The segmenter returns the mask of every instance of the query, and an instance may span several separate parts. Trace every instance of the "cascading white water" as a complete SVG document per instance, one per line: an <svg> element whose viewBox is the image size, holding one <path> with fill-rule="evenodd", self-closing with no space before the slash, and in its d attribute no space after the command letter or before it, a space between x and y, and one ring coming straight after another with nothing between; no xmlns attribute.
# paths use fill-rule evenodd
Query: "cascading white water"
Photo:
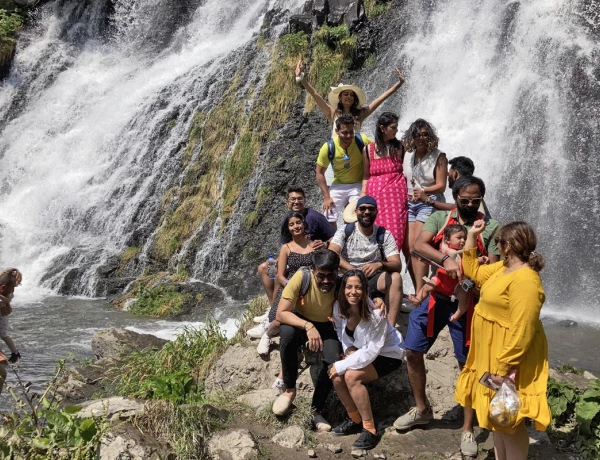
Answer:
<svg viewBox="0 0 600 460"><path fill-rule="evenodd" d="M259 30L265 12L272 7L297 9L302 2L295 0L240 0L232 4L218 0L166 2L162 0L115 1L112 14L105 11L107 2L80 3L75 0L61 0L46 5L38 11L37 25L23 34L11 74L0 87L0 156L3 165L0 169L0 266L17 266L24 272L27 289L55 290L69 267L87 266L77 291L88 294L93 292L94 268L130 244L135 222L156 228L156 210L166 189L176 180L178 159L171 152L177 153L181 141L186 139L189 120L198 106L210 106L212 84L239 62L236 52ZM63 257L60 269L52 271L58 256Z"/></svg>
<svg viewBox="0 0 600 460"><path fill-rule="evenodd" d="M598 38L590 33L600 27L597 2L564 0L531 0L524 2L497 0L465 0L428 2L409 0L399 20L407 28L403 40L393 41L377 60L385 63L377 68L378 75L361 82L372 98L388 85L395 64L401 65L407 75L407 81L393 100L380 110L396 110L401 117L400 128L405 129L417 118L424 118L436 125L441 141L440 147L450 157L464 155L474 159L477 174L483 178L488 188L487 197L493 215L503 222L527 219L538 231L539 251L547 257L547 265L542 273L548 298L545 313L599 323L600 305L597 299L599 262L593 253L598 248L600 173L598 154L600 100L587 92L587 86L599 91L598 57L600 53ZM370 133L377 116L372 116L366 126Z"/></svg>

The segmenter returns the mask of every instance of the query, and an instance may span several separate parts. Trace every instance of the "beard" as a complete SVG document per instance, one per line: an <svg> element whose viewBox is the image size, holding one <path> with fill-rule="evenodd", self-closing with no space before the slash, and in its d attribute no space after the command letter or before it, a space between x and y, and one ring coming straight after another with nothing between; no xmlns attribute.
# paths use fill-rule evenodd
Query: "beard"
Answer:
<svg viewBox="0 0 600 460"><path fill-rule="evenodd" d="M478 212L478 207L472 207L467 206L463 207L458 207L459 214L465 219L468 220L472 219L476 217Z"/></svg>

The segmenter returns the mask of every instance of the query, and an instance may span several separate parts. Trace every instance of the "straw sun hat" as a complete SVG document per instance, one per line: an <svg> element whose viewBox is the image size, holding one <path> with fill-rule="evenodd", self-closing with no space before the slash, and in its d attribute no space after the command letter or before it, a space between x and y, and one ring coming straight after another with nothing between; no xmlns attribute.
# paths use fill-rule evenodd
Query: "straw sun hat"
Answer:
<svg viewBox="0 0 600 460"><path fill-rule="evenodd" d="M328 101L333 107L337 107L339 100L339 96L342 91L351 90L357 95L358 99L358 107L363 107L366 103L366 96L363 90L358 87L354 85L348 85L340 83L337 87L331 87L331 91L328 95Z"/></svg>
<svg viewBox="0 0 600 460"><path fill-rule="evenodd" d="M357 221L357 216L355 212L356 206L359 199L360 198L355 198L348 203L344 209L343 214L343 219L345 223L352 223Z"/></svg>

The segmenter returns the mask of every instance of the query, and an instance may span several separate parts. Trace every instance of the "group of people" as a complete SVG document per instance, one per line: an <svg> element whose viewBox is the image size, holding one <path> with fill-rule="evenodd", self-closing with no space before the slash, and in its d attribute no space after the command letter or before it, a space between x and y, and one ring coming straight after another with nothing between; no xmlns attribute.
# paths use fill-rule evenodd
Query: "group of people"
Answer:
<svg viewBox="0 0 600 460"><path fill-rule="evenodd" d="M306 194L300 187L290 187L287 202L290 212L281 223L281 246L274 280L266 262L257 269L271 305L258 326L248 331L249 336L260 339L257 352L268 355L273 336L280 334L281 373L273 384L281 391L272 408L276 415L285 415L293 408L298 374L298 348L305 344L310 350L322 352L322 368L316 379L312 405L314 427L338 435L360 434L353 446L371 450L380 441L365 384L393 372L405 362L416 405L393 422L397 431L429 423L434 417L426 395L426 373L424 356L447 325L461 372L456 384L455 399L465 410L460 449L464 455L477 456L477 445L472 431L476 415L479 426L494 431L496 459L527 459L528 437L525 420L532 419L541 431L550 424L550 411L545 397L548 374L547 344L539 314L545 298L539 273L545 260L536 250L535 230L524 221L501 225L491 217L484 200L486 190L484 182L474 175L473 161L463 156L449 160L438 148L439 140L431 123L418 118L398 141L398 115L386 111L376 121L374 141L359 133L363 120L405 82L402 73L397 69L398 82L368 106L363 92L354 85L340 85L332 90L326 102L303 76L301 62L296 69L296 79L313 96L328 120L334 123L334 136L319 149L316 165L316 181L323 195L322 213L306 207ZM489 419L489 406L495 392L479 380L485 372L494 385L512 379L523 404L513 425L501 426ZM347 411L347 419L333 429L321 412L332 387ZM413 305L404 339L395 327L403 300ZM416 294L403 297L401 250ZM454 203L444 202L446 186L451 187ZM333 180L327 185L327 167L332 166Z"/></svg>

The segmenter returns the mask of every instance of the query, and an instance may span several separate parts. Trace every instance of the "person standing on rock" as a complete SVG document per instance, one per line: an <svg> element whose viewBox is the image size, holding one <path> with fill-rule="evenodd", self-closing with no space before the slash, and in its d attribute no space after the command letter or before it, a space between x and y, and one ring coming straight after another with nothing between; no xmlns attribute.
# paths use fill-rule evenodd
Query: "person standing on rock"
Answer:
<svg viewBox="0 0 600 460"><path fill-rule="evenodd" d="M13 363L17 362L20 357L20 353L16 348L12 339L8 336L7 331L8 326L7 315L11 313L10 299L12 298L15 288L22 282L22 276L19 270L15 268L11 268L0 273L0 336L10 348L12 353L11 358L7 359L0 349L0 394L7 375L6 369L9 362Z"/></svg>
<svg viewBox="0 0 600 460"><path fill-rule="evenodd" d="M357 449L373 449L379 441L371 407L368 391L365 384L383 377L400 368L404 357L404 351L401 334L382 316L368 296L368 281L363 271L358 268L346 272L341 281L338 299L333 308L333 320L336 332L344 350L344 358L329 366L329 374L338 397L346 409L348 416L344 422L332 430L333 436L340 436L361 433L353 445Z"/></svg>
<svg viewBox="0 0 600 460"><path fill-rule="evenodd" d="M361 194L364 171L362 148L372 141L365 135L355 135L354 120L350 114L342 114L336 121L336 136L330 141L324 143L319 152L315 169L316 180L324 198L322 210L328 221L336 228L339 217L348 203ZM333 169L333 180L330 187L328 187L325 174L330 163Z"/></svg>
<svg viewBox="0 0 600 460"><path fill-rule="evenodd" d="M313 250L317 250L326 247L327 242L332 238L335 233L335 228L331 226L327 220L322 214L307 207L306 206L306 196L304 190L299 187L292 187L288 189L287 206L290 211L300 213L304 218L306 224L308 237L311 239L311 246ZM258 272L265 292L271 305L275 299L275 280L269 278L268 267L268 262L266 261L258 265ZM263 327L263 330L255 333L256 338L260 338L267 328ZM267 313L262 317L257 317L258 322L262 323L267 318ZM286 220L285 218L280 225L283 233ZM283 236L280 239L280 244L285 244L286 242Z"/></svg>
<svg viewBox="0 0 600 460"><path fill-rule="evenodd" d="M332 138L335 137L336 121L339 117L346 114L351 116L354 121L354 129L358 134L361 130L362 122L378 108L381 104L398 90L405 81L405 77L397 67L396 70L398 81L368 105L366 102L366 95L359 87L352 85L340 84L336 87L331 87L331 91L328 96L328 102L320 95L305 77L302 71L302 60L299 60L296 69L296 81L302 85L313 98L329 122L333 125L332 132Z"/></svg>
<svg viewBox="0 0 600 460"><path fill-rule="evenodd" d="M393 423L396 430L405 430L417 425L426 425L432 420L433 414L426 397L426 375L424 356L434 344L437 337L444 327L448 326L454 347L455 355L461 370L467 360L468 348L468 338L472 308L456 322L451 322L450 318L457 310L457 301L438 292L433 294L436 303L431 304L429 298L411 312L405 342L408 374L416 405ZM478 210L485 194L485 183L474 175L461 178L454 183L453 194L456 204L455 211L438 211L429 216L416 240L415 250L444 268L449 277L460 278L461 269L453 258L439 251L440 237L447 225L460 224L469 229L473 226L475 221L485 217ZM499 250L493 238L500 224L495 220L489 219L486 228L477 239L477 252L479 257L487 256L491 264L499 260ZM461 451L464 455L477 456L477 445L473 434L474 410L469 407L464 407L464 418Z"/></svg>

